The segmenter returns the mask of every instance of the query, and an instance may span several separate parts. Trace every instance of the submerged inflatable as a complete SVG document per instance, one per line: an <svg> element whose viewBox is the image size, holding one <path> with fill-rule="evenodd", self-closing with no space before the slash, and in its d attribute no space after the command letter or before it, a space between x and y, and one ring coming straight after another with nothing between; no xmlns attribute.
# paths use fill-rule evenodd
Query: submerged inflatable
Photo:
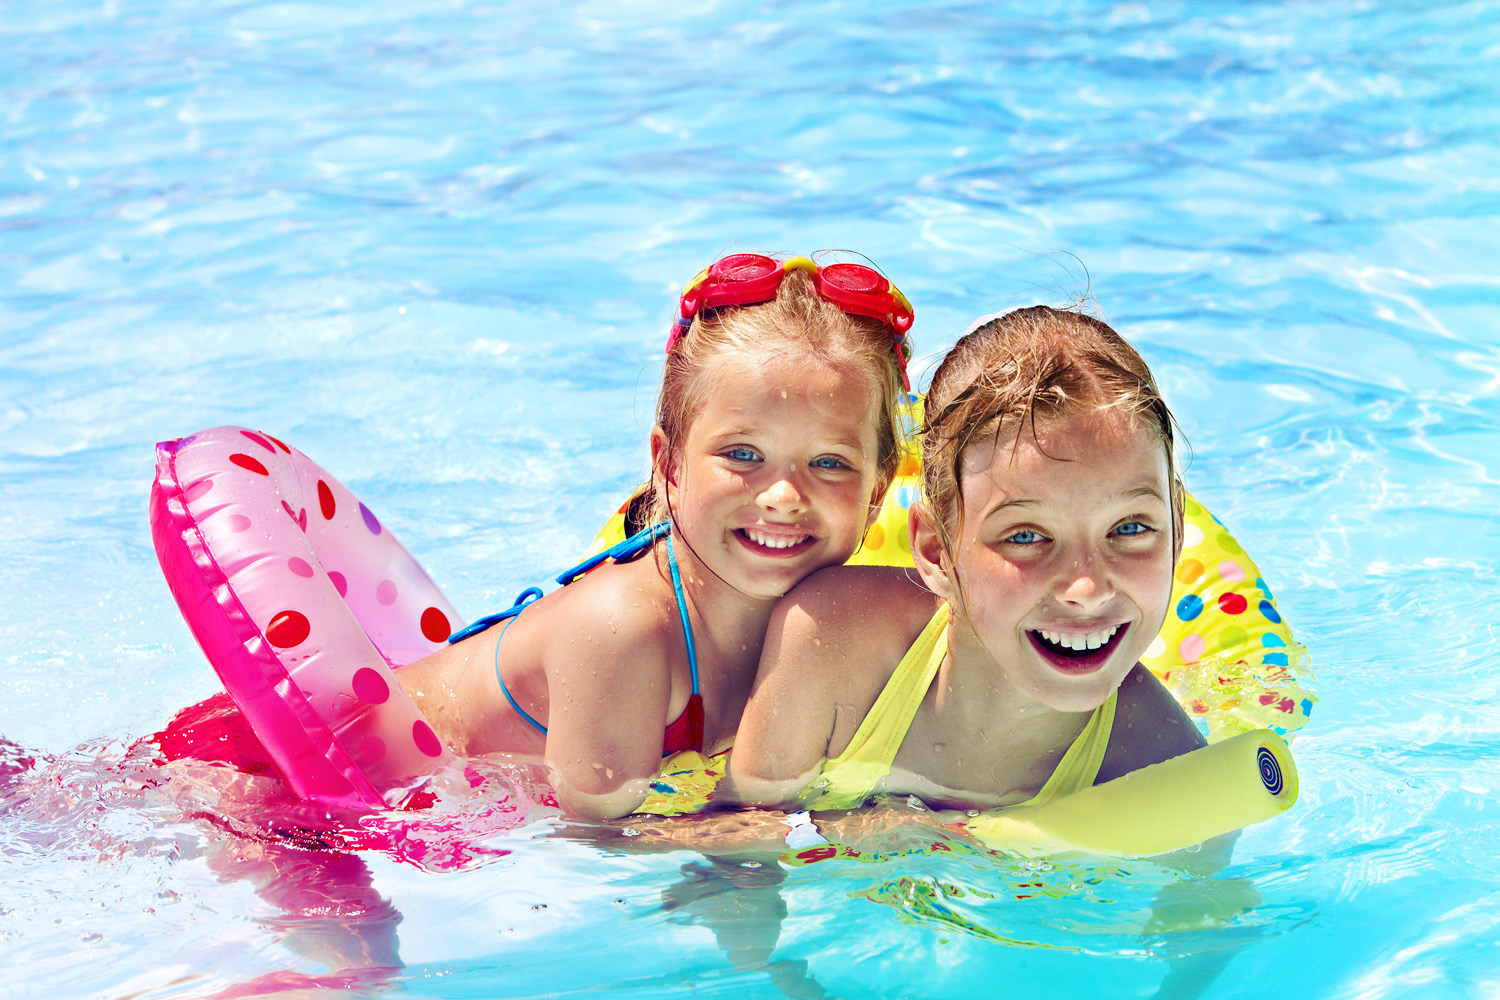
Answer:
<svg viewBox="0 0 1500 1000"><path fill-rule="evenodd" d="M426 573L369 508L311 459L271 435L239 427L220 427L158 445L150 506L153 541L167 582L189 627L266 753L297 795L329 806L366 811L400 807L449 754L397 682L392 670L441 648L462 619ZM1296 771L1280 735L1302 726L1313 703L1291 666L1297 648L1253 562L1205 509L1190 499L1184 548L1173 596L1174 613L1144 661L1204 720L1212 742L1230 740L1022 814L1001 810L968 824L974 834L1023 844L1065 846L1123 855L1173 849L1267 818L1296 801ZM723 762L690 752L669 757L641 813L680 814L699 809L711 799ZM910 454L855 562L903 566L909 559L905 509L916 495L916 459ZM624 539L629 502L607 524L592 549L599 552ZM1193 794L1209 787L1225 808L1205 809Z"/></svg>

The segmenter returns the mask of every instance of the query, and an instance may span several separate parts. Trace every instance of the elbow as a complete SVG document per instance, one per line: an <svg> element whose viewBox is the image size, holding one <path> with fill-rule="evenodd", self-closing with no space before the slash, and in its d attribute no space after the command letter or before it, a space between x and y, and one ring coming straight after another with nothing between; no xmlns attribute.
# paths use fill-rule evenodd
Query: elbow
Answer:
<svg viewBox="0 0 1500 1000"><path fill-rule="evenodd" d="M772 808L799 807L804 793L821 772L821 762L804 774L789 778L781 778L761 773L761 769L736 762L735 755L731 751L726 780L722 783L716 797L744 805Z"/></svg>
<svg viewBox="0 0 1500 1000"><path fill-rule="evenodd" d="M554 767L550 769L551 781L559 807L568 815L579 819L601 821L621 818L635 812L645 801L650 791L650 778L627 779L613 789L598 792L582 789L570 782L559 768Z"/></svg>

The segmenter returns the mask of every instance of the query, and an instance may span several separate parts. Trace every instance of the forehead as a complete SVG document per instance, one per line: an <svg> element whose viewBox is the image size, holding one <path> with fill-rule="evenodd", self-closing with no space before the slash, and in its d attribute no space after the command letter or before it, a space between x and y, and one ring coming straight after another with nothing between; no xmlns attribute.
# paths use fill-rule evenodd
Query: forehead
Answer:
<svg viewBox="0 0 1500 1000"><path fill-rule="evenodd" d="M1053 490L1088 491L1104 496L1152 485L1166 498L1170 475L1165 444L1138 416L1099 410L1019 423L1012 421L970 444L961 455L960 470L965 505L1023 497L1045 500Z"/></svg>
<svg viewBox="0 0 1500 1000"><path fill-rule="evenodd" d="M702 424L745 423L778 416L849 424L873 434L878 412L873 381L851 365L830 363L805 348L791 348L766 351L751 355L723 355L706 368L701 388L703 401L689 428L690 435Z"/></svg>

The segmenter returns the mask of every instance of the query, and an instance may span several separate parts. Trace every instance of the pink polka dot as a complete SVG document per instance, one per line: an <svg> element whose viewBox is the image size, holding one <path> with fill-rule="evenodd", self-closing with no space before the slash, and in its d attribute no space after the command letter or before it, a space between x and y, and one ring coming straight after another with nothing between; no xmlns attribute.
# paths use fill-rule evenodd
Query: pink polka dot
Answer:
<svg viewBox="0 0 1500 1000"><path fill-rule="evenodd" d="M1222 580L1226 582L1239 582L1246 579L1246 574L1242 566L1235 562L1231 561L1226 561L1218 565L1218 572Z"/></svg>
<svg viewBox="0 0 1500 1000"><path fill-rule="evenodd" d="M1205 648L1205 640L1200 634L1190 634L1183 639L1179 646L1179 654L1183 662L1188 663L1196 662L1203 655Z"/></svg>
<svg viewBox="0 0 1500 1000"><path fill-rule="evenodd" d="M389 685L383 676L372 668L364 667L355 672L351 682L352 691L360 701L374 705L382 704L388 700L390 693Z"/></svg>
<svg viewBox="0 0 1500 1000"><path fill-rule="evenodd" d="M421 752L427 756L435 758L442 755L442 745L435 733L425 721L418 720L413 724L412 733L414 743Z"/></svg>
<svg viewBox="0 0 1500 1000"><path fill-rule="evenodd" d="M335 571L329 571L328 576L341 598L347 596L347 581L345 577L342 573Z"/></svg>
<svg viewBox="0 0 1500 1000"><path fill-rule="evenodd" d="M240 430L243 436L259 445L268 451L274 453L276 449L270 442L260 435L248 430Z"/></svg>
<svg viewBox="0 0 1500 1000"><path fill-rule="evenodd" d="M231 515L228 519L229 530L235 533L240 533L249 529L252 525L251 519L245 515L236 513Z"/></svg>
<svg viewBox="0 0 1500 1000"><path fill-rule="evenodd" d="M310 578L314 575L314 571L311 565L299 557L293 556L288 561L288 566L291 571L298 576L306 578Z"/></svg>
<svg viewBox="0 0 1500 1000"><path fill-rule="evenodd" d="M299 511L295 511L285 499L281 501L284 510L292 520L297 523L302 530L306 532L307 522L307 515L305 507Z"/></svg>
<svg viewBox="0 0 1500 1000"><path fill-rule="evenodd" d="M184 499L189 502L193 502L201 498L211 491L214 485L212 479L202 479L190 485L184 493Z"/></svg>
<svg viewBox="0 0 1500 1000"><path fill-rule="evenodd" d="M394 582L388 579L384 579L379 582L375 592L377 600L381 605L390 606L397 600L398 594L397 588Z"/></svg>

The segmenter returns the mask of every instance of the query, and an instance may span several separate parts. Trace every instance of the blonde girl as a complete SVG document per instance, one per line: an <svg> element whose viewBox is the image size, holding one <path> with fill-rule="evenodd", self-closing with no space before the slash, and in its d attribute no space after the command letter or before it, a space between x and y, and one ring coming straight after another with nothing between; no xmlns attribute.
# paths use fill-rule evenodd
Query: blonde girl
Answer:
<svg viewBox="0 0 1500 1000"><path fill-rule="evenodd" d="M767 634L761 668L729 765L735 793L746 802L828 809L852 808L877 793L914 794L942 808L984 809L1055 797L1197 748L1204 742L1180 706L1138 660L1165 620L1181 538L1182 490L1174 468L1173 421L1148 368L1135 350L1104 323L1083 314L1036 306L986 321L957 344L934 374L923 432L924 500L911 506L909 523L916 571L850 566L824 570L803 583L779 604Z"/></svg>
<svg viewBox="0 0 1500 1000"><path fill-rule="evenodd" d="M449 647L398 672L398 678L445 743L464 755L503 751L541 757L549 767L560 804L574 814L602 819L626 814L642 803L663 754L685 749L715 751L731 743L752 683L774 602L811 573L847 560L877 513L898 459L896 409L905 379L904 341L913 313L895 287L870 267L736 253L705 269L684 291L670 339L651 443L650 526L645 528L592 573L590 563L558 579L579 581L533 603L531 590L510 609L458 632Z"/></svg>

